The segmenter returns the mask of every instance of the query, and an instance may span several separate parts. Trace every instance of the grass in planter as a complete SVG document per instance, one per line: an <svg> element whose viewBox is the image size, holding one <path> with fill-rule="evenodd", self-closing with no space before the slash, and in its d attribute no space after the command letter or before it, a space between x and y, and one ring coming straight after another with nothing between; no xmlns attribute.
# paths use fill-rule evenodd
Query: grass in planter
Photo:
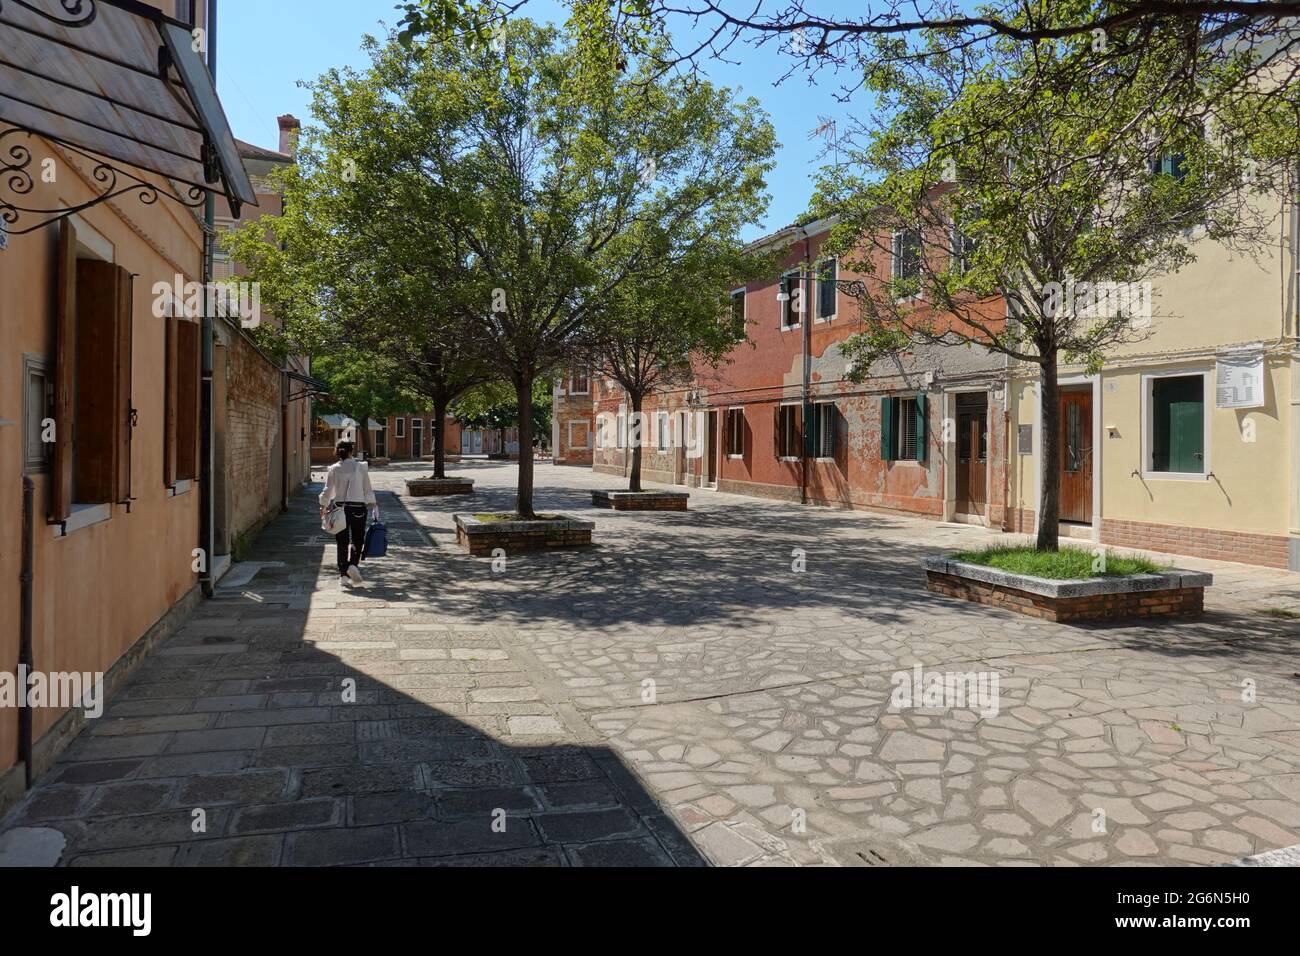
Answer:
<svg viewBox="0 0 1300 956"><path fill-rule="evenodd" d="M535 519L526 519L522 517L517 513L482 513L473 515L478 520L482 522L501 522L535 520L541 521L556 520L560 520L560 515L556 514L538 514Z"/></svg>
<svg viewBox="0 0 1300 956"><path fill-rule="evenodd" d="M1070 579L1100 577L1112 577L1165 571L1166 567L1144 558L1123 557L1107 552L1105 556L1105 572L1093 572L1095 553L1065 546L1056 552L1039 552L1030 547L1006 546L992 546L984 549L957 553L952 556L953 560L990 567L1013 573L1051 579Z"/></svg>

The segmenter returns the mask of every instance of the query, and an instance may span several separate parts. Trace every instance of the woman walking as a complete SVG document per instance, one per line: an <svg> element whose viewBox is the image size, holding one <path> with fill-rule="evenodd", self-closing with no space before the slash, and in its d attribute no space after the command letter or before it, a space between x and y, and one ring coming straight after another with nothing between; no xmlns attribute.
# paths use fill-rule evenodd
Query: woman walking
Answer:
<svg viewBox="0 0 1300 956"><path fill-rule="evenodd" d="M358 567L364 543L367 505L372 507L376 520L378 516L377 501L370 482L367 465L352 458L353 444L347 441L340 441L336 447L337 461L328 470L325 486L319 497L320 511L322 518L332 503L343 507L347 523L347 527L336 535L338 569L343 583L361 584L363 580Z"/></svg>

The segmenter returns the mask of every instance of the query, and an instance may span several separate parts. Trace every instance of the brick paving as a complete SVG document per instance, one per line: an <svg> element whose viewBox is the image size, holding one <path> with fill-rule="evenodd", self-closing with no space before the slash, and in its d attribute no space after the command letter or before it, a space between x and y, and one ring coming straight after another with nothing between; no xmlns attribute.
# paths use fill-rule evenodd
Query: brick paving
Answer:
<svg viewBox="0 0 1300 956"><path fill-rule="evenodd" d="M341 589L309 495L260 536L249 559L145 664L3 825L0 842L54 835L60 864L449 865L777 865L1222 863L1300 843L1300 575L1185 558L1177 565L1215 573L1204 618L1156 624L1062 625L926 593L919 556L990 539L987 531L889 515L842 512L694 491L689 513L592 510L591 491L619 483L578 468L538 466L538 508L596 520L592 549L511 557L503 567L457 550L451 512L509 508L515 466L474 461L453 469L477 480L473 498L394 498L413 465L373 473L390 533L390 555L366 567L367 587ZM894 706L891 691L918 664L924 673L997 675L997 706Z"/></svg>

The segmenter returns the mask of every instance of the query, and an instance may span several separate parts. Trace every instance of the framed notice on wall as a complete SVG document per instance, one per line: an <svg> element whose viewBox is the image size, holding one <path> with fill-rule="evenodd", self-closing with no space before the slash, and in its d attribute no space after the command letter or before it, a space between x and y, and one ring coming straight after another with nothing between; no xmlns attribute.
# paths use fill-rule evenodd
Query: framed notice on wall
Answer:
<svg viewBox="0 0 1300 956"><path fill-rule="evenodd" d="M1262 349L1218 354L1216 362L1216 408L1255 408L1264 405L1264 358Z"/></svg>

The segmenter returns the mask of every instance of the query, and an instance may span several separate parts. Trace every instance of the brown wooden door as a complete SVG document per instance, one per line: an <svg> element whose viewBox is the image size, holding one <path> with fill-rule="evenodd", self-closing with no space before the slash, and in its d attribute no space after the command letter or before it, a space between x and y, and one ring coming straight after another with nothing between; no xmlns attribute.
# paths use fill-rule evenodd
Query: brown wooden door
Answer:
<svg viewBox="0 0 1300 956"><path fill-rule="evenodd" d="M956 509L959 513L981 515L985 514L987 499L987 466L988 436L986 411L959 412L957 441L958 449L957 464Z"/></svg>
<svg viewBox="0 0 1300 956"><path fill-rule="evenodd" d="M707 416L707 429L706 444L704 449L706 465L706 483L711 486L717 482L719 444L718 439L718 412L710 411Z"/></svg>
<svg viewBox="0 0 1300 956"><path fill-rule="evenodd" d="M1092 523L1092 453L1092 394L1088 391L1065 391L1061 394L1060 519L1065 521Z"/></svg>

